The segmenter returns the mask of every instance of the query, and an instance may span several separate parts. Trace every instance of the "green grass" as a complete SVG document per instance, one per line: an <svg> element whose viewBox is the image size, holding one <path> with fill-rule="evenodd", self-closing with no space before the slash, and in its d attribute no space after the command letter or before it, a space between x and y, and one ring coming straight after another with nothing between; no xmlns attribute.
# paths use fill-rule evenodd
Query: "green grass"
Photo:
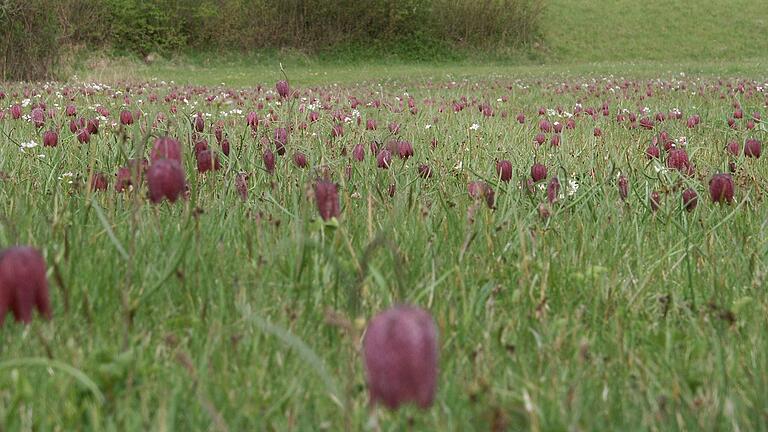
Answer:
<svg viewBox="0 0 768 432"><path fill-rule="evenodd" d="M519 126L512 118L521 110L534 120L538 106L597 106L612 95L555 94L546 86L566 81L591 83L579 74L606 72L582 67L545 70L540 85L533 66L522 81L481 66L459 66L455 88L435 85L453 80L430 67L371 67L393 77L381 84L331 84L319 90L340 101L377 94L392 104L407 91L421 108L417 115L360 107L363 118L377 118L381 129L370 133L347 124L347 134L333 145L324 143L332 124L329 112L305 132L295 131L273 177L263 171L258 137L272 136L264 125L253 139L240 116L222 116L228 105L208 105L197 95L155 133L182 137L191 196L186 202L153 206L145 201L145 188L127 194L87 192L86 175L92 168L111 174L139 149L141 129L135 125L124 135L107 127L88 145L78 145L67 131L59 148L20 152L16 143L37 136L29 123L2 121L0 169L11 177L0 184L0 244L29 243L42 249L49 264L54 313L51 323L37 321L27 328L7 322L0 330L0 425L5 430L319 430L363 430L370 421L359 347L365 320L396 302L416 303L431 310L440 330L441 368L436 404L430 411L379 412L381 430L488 430L500 424L511 430L768 430L768 361L766 271L768 240L764 191L768 189L766 161L739 158L735 205L710 204L705 183L711 173L725 168L724 141L752 134L728 131L723 122L731 101L696 94L661 90L643 103L655 110L679 109L702 114L702 126L692 131L677 121L663 125L675 136L686 135L699 176L687 179L674 172L658 174L642 155L652 133L614 125L615 108L635 109L635 100L615 100L611 117L596 120L605 132L601 141L592 136L592 120L581 120L559 149L532 148L535 123ZM188 116L199 109L223 120L234 150L221 171L199 176L194 169ZM369 152L365 163L354 165L350 180L341 175L349 162L338 147L387 139L390 120L403 124L402 136L415 144L416 158L377 170ZM544 192L531 197L517 187L535 159L545 162L566 188L570 178L580 182L579 192L555 205L547 222L537 216ZM321 226L309 190L319 165L328 165L341 186L343 211L336 229ZM485 119L474 106L454 115L421 103L425 97L448 103L464 95L493 103L498 116ZM466 181L484 179L496 188L496 211L467 197ZM122 102L99 94L75 99L84 114L100 103L116 115ZM679 185L693 186L700 194L700 207L690 215L681 209ZM512 159L516 180L506 185L495 179L494 159ZM630 203L621 205L614 181L619 169L630 177ZM290 104L273 106L282 122L295 125L305 116ZM348 67L340 77L318 78L303 70L300 82L335 82L366 74ZM233 187L235 173L249 172L249 200L241 203ZM664 191L664 205L656 215L647 208L650 190ZM307 152L313 169L299 170L290 161L292 151ZM741 97L746 113L763 109L764 99ZM423 161L435 169L434 179L419 179L415 167ZM223 68L199 72L200 82L215 82ZM149 119L167 105L141 103ZM759 74L755 64L744 63L739 70ZM54 93L43 97L50 105L61 102ZM398 189L393 199L385 193L392 182ZM709 74L723 69L690 65ZM657 75L679 76L678 70L658 71ZM655 67L649 64L636 71L651 74ZM177 79L194 81L195 70ZM160 100L171 88L159 85ZM242 110L255 109L251 97ZM765 142L765 130L753 132Z"/></svg>
<svg viewBox="0 0 768 432"><path fill-rule="evenodd" d="M18 142L41 139L31 125L7 119L0 121L0 170L10 177L0 181L0 245L32 244L46 256L54 310L53 320L24 327L7 321L0 331L0 430L364 430L372 425L359 346L366 321L397 301L427 307L439 326L441 359L437 399L430 411L378 412L379 430L716 430L768 431L768 272L768 212L765 205L768 175L765 159L736 158L736 204L721 207L709 201L706 184L711 173L728 169L723 144L753 135L768 143L767 129L730 131L725 124L733 100L691 91L696 84L751 79L766 83L766 42L755 35L765 33L765 8L735 0L698 7L617 1L610 4L549 0L546 48L511 60L477 53L451 62L351 61L281 52L243 56L192 54L146 66L126 58L87 61L66 86L80 87L80 82L148 82L161 97L180 85L209 86L203 95L193 96L154 133L181 137L191 192L189 201L153 206L146 202L146 187L124 194L86 191L91 168L111 175L140 151L142 128L134 125L124 134L105 126L89 145L76 144L65 123L59 148L18 151ZM204 102L204 95L231 88L271 87L281 77L280 62L294 87L313 94L330 94L333 107L347 107L348 95L396 103L407 93L417 100L418 115L359 106L362 119L377 118L380 130L371 132L346 124L347 135L329 145L332 112L323 112L319 122L294 133L273 177L262 169L260 138L271 138L273 125L252 136L240 115L226 115L234 105ZM637 110L639 106L702 115L702 125L690 131L682 121L662 124L675 137L686 135L697 177L657 170L642 155L653 132L627 129L612 122L618 108ZM233 150L222 171L198 176L191 148L188 116L201 109L224 121ZM587 108L611 99L611 117L580 120L558 149L532 147L537 107L572 107L578 100ZM403 124L402 137L414 142L415 159L377 170L369 152L348 179L342 174L349 161L338 148L390 138L385 126L392 120ZM689 83L688 91L657 90L651 99L620 99L620 92L555 94L550 87L562 83L604 83L609 77L658 86L659 80ZM577 193L550 207L552 218L541 220L538 206L547 201L541 189L532 198L519 186L534 160L543 161L566 188L569 178L580 183ZM321 164L329 166L341 190L342 214L336 229L319 224L310 188ZM497 191L495 211L467 197L467 181L486 180ZM93 116L96 105L105 105L115 117L123 102L99 93L74 99L83 115ZM463 96L492 103L497 116L484 119L474 105L457 114L437 111ZM295 126L305 118L296 105L266 105L259 117L274 108L281 122ZM169 106L134 93L131 106L151 118ZM493 161L504 158L514 162L514 181L505 185L496 178ZM681 209L680 186L696 188L700 206L690 214ZM767 118L764 96L738 94L745 113L759 111ZM615 184L618 170L630 177L629 203L621 204ZM234 188L234 176L249 172L249 199L241 203ZM290 162L292 151L306 152L312 168L301 171ZM648 210L648 195L656 189L665 197L659 213ZM428 162L436 176L428 180L417 177L416 165ZM23 84L5 84L6 106ZM256 99L248 94L242 112L255 109ZM743 19L725 10L723 4L745 10ZM523 127L513 117L522 110L530 121ZM42 91L49 106L66 102ZM659 33L645 30L648 19L658 24ZM593 138L592 126L602 127L603 139ZM209 126L203 137L215 143ZM393 199L385 192L396 183Z"/></svg>
<svg viewBox="0 0 768 432"><path fill-rule="evenodd" d="M627 61L649 60L673 62L688 60L709 62L715 59L724 61L755 58L765 59L768 54L768 41L760 35L768 34L768 7L763 3L746 0L710 0L696 1L692 0L674 1L656 0L644 1L617 0L597 2L586 0L548 0L546 17L543 21L544 44L552 55L561 61L572 62Z"/></svg>

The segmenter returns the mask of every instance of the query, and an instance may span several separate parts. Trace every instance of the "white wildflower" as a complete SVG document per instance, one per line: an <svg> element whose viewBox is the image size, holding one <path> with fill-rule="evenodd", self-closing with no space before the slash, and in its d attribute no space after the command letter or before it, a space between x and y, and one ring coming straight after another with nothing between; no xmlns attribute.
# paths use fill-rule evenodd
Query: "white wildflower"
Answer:
<svg viewBox="0 0 768 432"><path fill-rule="evenodd" d="M569 183L568 192L568 196L573 196L577 191L579 187L579 183L572 179L570 179L568 183Z"/></svg>

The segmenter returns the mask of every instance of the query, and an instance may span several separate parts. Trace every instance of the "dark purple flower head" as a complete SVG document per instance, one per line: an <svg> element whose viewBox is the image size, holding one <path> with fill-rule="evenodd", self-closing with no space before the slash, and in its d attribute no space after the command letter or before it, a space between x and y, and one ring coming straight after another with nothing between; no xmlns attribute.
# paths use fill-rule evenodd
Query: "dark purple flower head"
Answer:
<svg viewBox="0 0 768 432"><path fill-rule="evenodd" d="M87 123L85 119L83 117L71 120L69 124L69 128L72 133L77 133L78 130L87 128L86 127Z"/></svg>
<svg viewBox="0 0 768 432"><path fill-rule="evenodd" d="M660 158L660 151L659 147L655 145L650 145L646 150L646 157L649 159L656 159Z"/></svg>
<svg viewBox="0 0 768 432"><path fill-rule="evenodd" d="M43 145L46 147L56 147L58 144L58 133L53 130L49 130L43 133Z"/></svg>
<svg viewBox="0 0 768 432"><path fill-rule="evenodd" d="M122 110L120 113L120 123L123 125L132 125L134 122L133 115L131 111L129 110Z"/></svg>
<svg viewBox="0 0 768 432"><path fill-rule="evenodd" d="M149 191L149 197L151 202L158 203L165 199L171 202L175 202L184 193L186 186L185 173L180 163L173 159L160 159L154 161L147 172L147 180Z"/></svg>
<svg viewBox="0 0 768 432"><path fill-rule="evenodd" d="M248 186L247 182L248 174L241 172L236 175L235 182L235 187L239 197L243 201L247 201L248 195Z"/></svg>
<svg viewBox="0 0 768 432"><path fill-rule="evenodd" d="M108 186L108 182L107 177L104 173L100 172L94 172L91 177L91 191L103 191L107 190Z"/></svg>
<svg viewBox="0 0 768 432"><path fill-rule="evenodd" d="M531 168L530 173L532 178L534 182L538 182L544 180L547 176L547 167L539 163L534 163Z"/></svg>
<svg viewBox="0 0 768 432"><path fill-rule="evenodd" d="M512 177L512 165L510 161L506 160L501 160L496 162L496 170L497 174L501 180L505 182L509 182Z"/></svg>
<svg viewBox="0 0 768 432"><path fill-rule="evenodd" d="M314 187L315 198L319 214L324 221L327 221L340 215L340 206L339 201L338 188L336 184L327 180L318 180Z"/></svg>
<svg viewBox="0 0 768 432"><path fill-rule="evenodd" d="M377 129L377 123L375 119L368 119L366 122L366 130L370 130L372 131Z"/></svg>
<svg viewBox="0 0 768 432"><path fill-rule="evenodd" d="M761 142L756 139L752 138L746 140L744 146L744 152L745 156L750 157L759 158L761 154Z"/></svg>
<svg viewBox="0 0 768 432"><path fill-rule="evenodd" d="M729 174L719 173L710 178L709 187L710 196L713 202L729 204L733 202L734 196L734 186L732 178Z"/></svg>
<svg viewBox="0 0 768 432"><path fill-rule="evenodd" d="M288 131L284 128L275 128L274 138L276 146L277 151L279 155L283 155L285 152L285 146L288 140Z"/></svg>
<svg viewBox="0 0 768 432"><path fill-rule="evenodd" d="M362 144L358 144L353 148L352 155L353 159L359 162L359 161L363 161L365 156L365 149L363 145Z"/></svg>
<svg viewBox="0 0 768 432"><path fill-rule="evenodd" d="M252 111L247 114L246 118L246 122L248 126L255 130L258 126L259 122L258 115L256 112Z"/></svg>
<svg viewBox="0 0 768 432"><path fill-rule="evenodd" d="M689 212L693 211L696 207L698 202L698 196L695 190L691 188L688 188L682 192L682 199L684 208Z"/></svg>
<svg viewBox="0 0 768 432"><path fill-rule="evenodd" d="M229 156L230 152L230 144L228 140L229 139L224 138L220 140L219 139L219 144L221 151L225 156Z"/></svg>
<svg viewBox="0 0 768 432"><path fill-rule="evenodd" d="M7 312L11 310L16 321L27 323L31 322L33 312L36 308L39 313L47 319L51 317L51 311L46 273L46 264L41 254L35 248L18 246L6 249L0 253L0 327L4 324Z"/></svg>
<svg viewBox="0 0 768 432"><path fill-rule="evenodd" d="M670 168L675 169L686 175L693 175L693 167L691 163L685 150L681 149L674 148L669 151L667 158L667 166Z"/></svg>
<svg viewBox="0 0 768 432"><path fill-rule="evenodd" d="M433 174L431 169L428 165L424 164L422 164L418 166L418 172L420 177L425 179L430 178L431 178Z"/></svg>
<svg viewBox="0 0 768 432"><path fill-rule="evenodd" d="M377 158L377 167L384 169L388 169L391 163L392 155L389 149L384 149L378 153Z"/></svg>
<svg viewBox="0 0 768 432"><path fill-rule="evenodd" d="M193 122L193 126L195 131L199 133L203 132L205 128L205 121L202 113L198 112L194 117Z"/></svg>
<svg viewBox="0 0 768 432"><path fill-rule="evenodd" d="M17 104L15 104L10 108L11 116L14 120L19 120L17 119L21 118L22 113L22 109L21 105Z"/></svg>
<svg viewBox="0 0 768 432"><path fill-rule="evenodd" d="M553 177L548 184L546 191L547 195L547 199L550 204L554 203L559 197L560 185L559 181L557 177Z"/></svg>
<svg viewBox="0 0 768 432"><path fill-rule="evenodd" d="M132 179L133 175L129 167L119 167L116 175L115 190L118 192L122 192L127 190L133 183Z"/></svg>
<svg viewBox="0 0 768 432"><path fill-rule="evenodd" d="M544 133L539 133L535 136L534 140L536 144L541 145L546 141L546 137Z"/></svg>
<svg viewBox="0 0 768 432"><path fill-rule="evenodd" d="M217 154L210 150L199 151L196 155L197 167L199 173L205 173L209 171L213 171L221 169L221 164Z"/></svg>
<svg viewBox="0 0 768 432"><path fill-rule="evenodd" d="M401 140L397 142L397 150L398 156L402 159L407 159L413 156L414 152L412 144L408 141Z"/></svg>
<svg viewBox="0 0 768 432"><path fill-rule="evenodd" d="M336 123L332 128L331 132L331 136L334 138L342 137L344 135L344 131L343 124L339 123Z"/></svg>
<svg viewBox="0 0 768 432"><path fill-rule="evenodd" d="M308 162L307 158L305 154L301 152L296 152L294 155L294 162L297 167L301 168L305 168L308 166Z"/></svg>
<svg viewBox="0 0 768 432"><path fill-rule="evenodd" d="M162 137L155 139L150 155L150 160L154 162L160 159L173 159L180 163L182 162L181 145L178 140L168 137Z"/></svg>
<svg viewBox="0 0 768 432"><path fill-rule="evenodd" d="M65 109L65 115L71 117L73 117L77 115L77 108L74 106L76 105L69 104Z"/></svg>
<svg viewBox="0 0 768 432"><path fill-rule="evenodd" d="M733 156L738 156L740 152L740 147L738 142L734 140L731 141L727 143L726 149L729 154Z"/></svg>
<svg viewBox="0 0 768 432"><path fill-rule="evenodd" d="M79 130L77 134L77 138L78 142L82 144L91 142L90 141L90 134L86 128Z"/></svg>
<svg viewBox="0 0 768 432"><path fill-rule="evenodd" d="M618 180L618 184L619 194L622 201L626 201L626 200L628 196L628 180L626 176L622 175L621 175Z"/></svg>
<svg viewBox="0 0 768 432"><path fill-rule="evenodd" d="M276 83L276 89L278 93L279 96L284 99L288 97L290 91L288 82L284 80L281 80Z"/></svg>
<svg viewBox="0 0 768 432"><path fill-rule="evenodd" d="M37 107L31 110L30 119L37 129L42 128L45 124L45 113L43 109L39 107Z"/></svg>
<svg viewBox="0 0 768 432"><path fill-rule="evenodd" d="M437 330L433 320L429 313L419 308L410 306L397 306L375 316L368 326L363 344L366 371L371 404L380 403L392 410L399 408L402 404L414 403L423 409L429 408L433 403L436 391L438 368L438 355Z"/></svg>
<svg viewBox="0 0 768 432"><path fill-rule="evenodd" d="M270 149L265 149L263 153L263 159L265 168L269 174L273 174L275 169L275 157L273 153Z"/></svg>
<svg viewBox="0 0 768 432"><path fill-rule="evenodd" d="M100 124L98 119L94 118L93 119L89 119L87 122L86 128L89 134L93 135L98 134Z"/></svg>
<svg viewBox="0 0 768 432"><path fill-rule="evenodd" d="M473 181L468 183L467 188L469 196L475 200L484 199L486 204L489 208L493 209L495 204L495 192L489 185L482 181Z"/></svg>

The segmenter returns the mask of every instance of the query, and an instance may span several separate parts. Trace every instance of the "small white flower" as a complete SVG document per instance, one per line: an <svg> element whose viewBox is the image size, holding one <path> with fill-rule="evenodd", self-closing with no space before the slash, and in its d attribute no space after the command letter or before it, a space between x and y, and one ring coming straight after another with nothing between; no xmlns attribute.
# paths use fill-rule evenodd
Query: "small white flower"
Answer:
<svg viewBox="0 0 768 432"><path fill-rule="evenodd" d="M427 124L426 126L425 124L425 129L429 129L433 127L432 126L431 124Z"/></svg>
<svg viewBox="0 0 768 432"><path fill-rule="evenodd" d="M579 183L574 180L570 179L569 182L568 192L568 196L573 196L577 191L579 187Z"/></svg>
<svg viewBox="0 0 768 432"><path fill-rule="evenodd" d="M475 131L479 129L480 127L480 125L476 123L475 123L471 125L469 129L471 130L475 130Z"/></svg>
<svg viewBox="0 0 768 432"><path fill-rule="evenodd" d="M20 147L23 148L33 148L39 145L33 140L32 140L28 142L24 142L20 143Z"/></svg>

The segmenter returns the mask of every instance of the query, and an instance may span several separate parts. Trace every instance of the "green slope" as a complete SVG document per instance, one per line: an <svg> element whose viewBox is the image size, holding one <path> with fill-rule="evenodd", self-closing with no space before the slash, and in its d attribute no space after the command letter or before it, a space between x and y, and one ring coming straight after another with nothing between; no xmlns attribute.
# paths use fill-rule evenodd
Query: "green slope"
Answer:
<svg viewBox="0 0 768 432"><path fill-rule="evenodd" d="M629 0L548 0L543 29L545 44L551 55L560 61L573 62L652 60L728 60L768 56L768 1L728 0L682 0L678 1L652 0L639 1Z"/></svg>

